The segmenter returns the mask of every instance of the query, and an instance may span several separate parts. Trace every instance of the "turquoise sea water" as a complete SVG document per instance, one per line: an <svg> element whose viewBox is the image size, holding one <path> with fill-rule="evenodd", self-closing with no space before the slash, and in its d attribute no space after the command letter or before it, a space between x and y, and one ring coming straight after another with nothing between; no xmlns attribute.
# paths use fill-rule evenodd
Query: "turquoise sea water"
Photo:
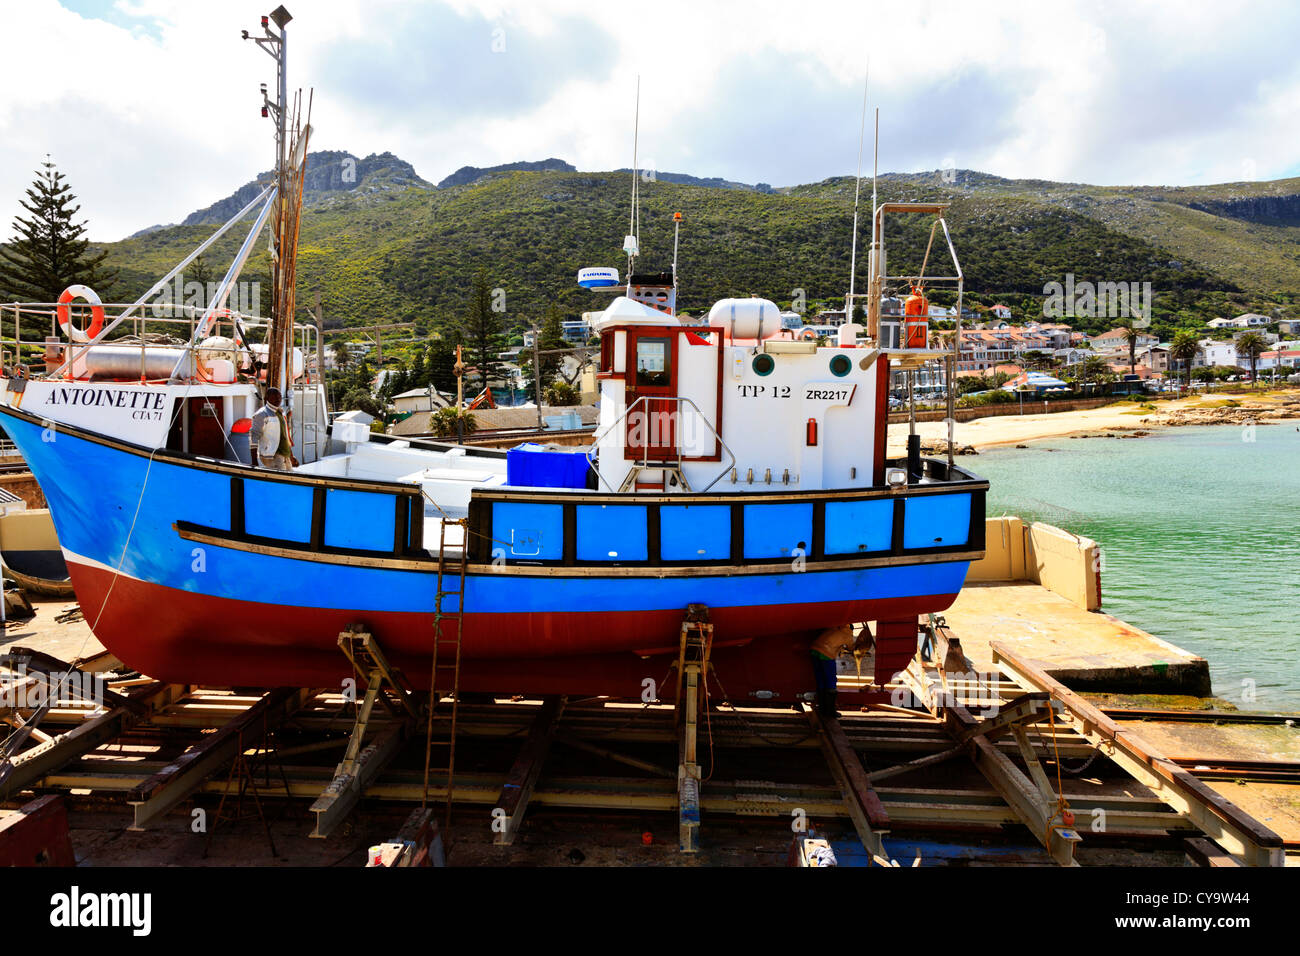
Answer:
<svg viewBox="0 0 1300 956"><path fill-rule="evenodd" d="M962 463L989 481L988 515L1013 514L1046 522L1097 540L1103 549L1103 610L1209 659L1215 693L1246 709L1300 710L1300 431L1292 421L1248 430L1235 426L1173 428L1139 439L1100 438L1056 439L1032 443L1028 449L994 449Z"/></svg>

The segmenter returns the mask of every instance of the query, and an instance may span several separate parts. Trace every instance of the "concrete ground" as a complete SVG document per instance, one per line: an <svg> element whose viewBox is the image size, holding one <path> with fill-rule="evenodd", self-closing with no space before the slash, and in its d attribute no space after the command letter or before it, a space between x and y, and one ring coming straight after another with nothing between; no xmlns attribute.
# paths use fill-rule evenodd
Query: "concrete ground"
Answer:
<svg viewBox="0 0 1300 956"><path fill-rule="evenodd" d="M959 638L966 654L980 670L993 670L991 643L997 640L1040 662L1051 675L1075 689L1171 694L1196 693L1198 687L1209 688L1209 662L1110 615L1086 611L1043 586L1027 582L1008 583L968 583L944 617Z"/></svg>

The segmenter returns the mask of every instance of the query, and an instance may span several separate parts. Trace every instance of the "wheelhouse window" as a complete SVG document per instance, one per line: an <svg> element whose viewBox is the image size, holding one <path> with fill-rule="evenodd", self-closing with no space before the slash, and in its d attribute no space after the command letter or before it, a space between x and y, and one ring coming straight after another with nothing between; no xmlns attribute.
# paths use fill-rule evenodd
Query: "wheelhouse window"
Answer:
<svg viewBox="0 0 1300 956"><path fill-rule="evenodd" d="M641 386L669 386L671 382L671 340L667 338L644 338L637 339L636 350L636 383Z"/></svg>
<svg viewBox="0 0 1300 956"><path fill-rule="evenodd" d="M608 373L613 371L614 335L612 332L606 332L601 337L600 372Z"/></svg>

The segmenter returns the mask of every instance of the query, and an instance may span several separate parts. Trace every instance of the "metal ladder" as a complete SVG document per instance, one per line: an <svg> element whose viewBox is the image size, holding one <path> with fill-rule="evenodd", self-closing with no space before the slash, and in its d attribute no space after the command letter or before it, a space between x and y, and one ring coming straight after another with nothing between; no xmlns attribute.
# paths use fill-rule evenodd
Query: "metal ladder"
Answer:
<svg viewBox="0 0 1300 956"><path fill-rule="evenodd" d="M426 754L422 808L428 805L430 771L445 773L446 785L446 801L444 819L444 831L449 828L453 791L458 710L465 581L468 559L468 519L450 520L444 517L440 529L430 685L426 731ZM447 696L451 698L447 761L445 766L432 767L433 735L433 722L438 703ZM460 526L462 533L459 561L450 571L456 575L456 589L447 589L444 582L448 576L446 531L448 524ZM444 635L444 622L454 618L454 637ZM448 612L443 603L448 597L455 597L455 611Z"/></svg>

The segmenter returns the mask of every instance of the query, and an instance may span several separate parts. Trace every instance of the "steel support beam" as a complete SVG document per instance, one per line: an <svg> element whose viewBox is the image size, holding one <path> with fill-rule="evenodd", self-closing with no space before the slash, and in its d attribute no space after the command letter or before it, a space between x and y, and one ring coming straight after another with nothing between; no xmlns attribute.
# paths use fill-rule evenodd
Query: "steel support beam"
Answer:
<svg viewBox="0 0 1300 956"><path fill-rule="evenodd" d="M205 779L233 760L240 751L260 745L267 733L303 706L312 694L307 689L281 688L267 693L262 699L213 734L202 739L162 770L143 782L128 794L127 800L134 808L134 821L128 830L143 831L196 791Z"/></svg>
<svg viewBox="0 0 1300 956"><path fill-rule="evenodd" d="M1166 804L1187 817L1212 840L1249 866L1284 866L1285 849L1278 835L1169 759L1131 730L1120 726L1033 663L1022 658L1004 644L995 642L991 645L994 663L1023 686L1052 694L1075 718L1077 731L1111 760L1149 789Z"/></svg>

